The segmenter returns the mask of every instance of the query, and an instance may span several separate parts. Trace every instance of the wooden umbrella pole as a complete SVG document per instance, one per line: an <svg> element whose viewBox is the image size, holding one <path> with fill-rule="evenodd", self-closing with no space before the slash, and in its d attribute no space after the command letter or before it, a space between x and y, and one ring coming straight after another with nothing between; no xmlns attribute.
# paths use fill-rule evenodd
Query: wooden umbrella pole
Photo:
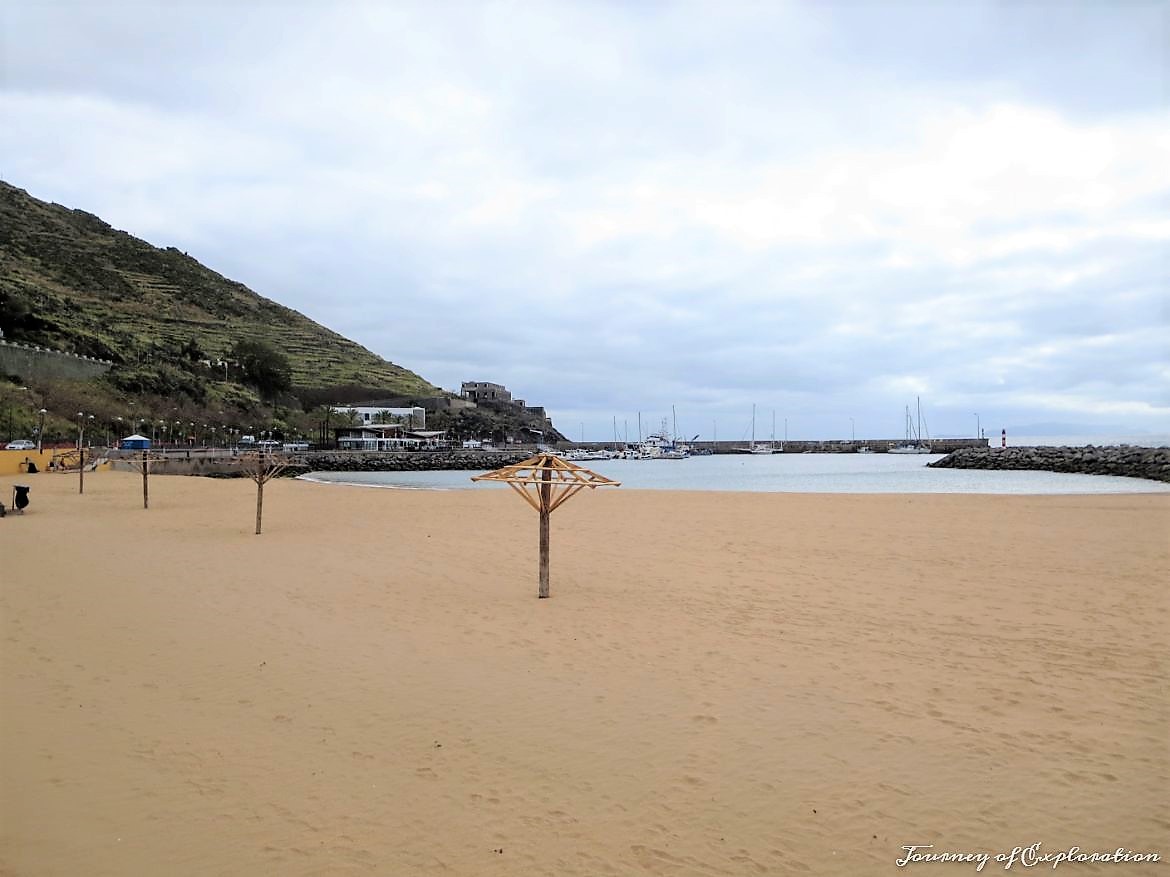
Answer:
<svg viewBox="0 0 1170 877"><path fill-rule="evenodd" d="M539 488L540 492L539 521L539 583L538 598L549 598L549 536L551 493L551 472L545 468L542 473L542 483Z"/></svg>
<svg viewBox="0 0 1170 877"><path fill-rule="evenodd" d="M144 450L142 454L143 490L144 509L148 509L149 494L148 491L149 465L148 452Z"/></svg>
<svg viewBox="0 0 1170 877"><path fill-rule="evenodd" d="M621 486L619 482L559 458L550 453L542 453L521 462L508 465L487 473L472 476L471 481L506 483L539 513L539 579L538 598L549 598L549 578L550 514L566 500L585 488L591 489L602 486ZM557 492L554 496L554 484Z"/></svg>

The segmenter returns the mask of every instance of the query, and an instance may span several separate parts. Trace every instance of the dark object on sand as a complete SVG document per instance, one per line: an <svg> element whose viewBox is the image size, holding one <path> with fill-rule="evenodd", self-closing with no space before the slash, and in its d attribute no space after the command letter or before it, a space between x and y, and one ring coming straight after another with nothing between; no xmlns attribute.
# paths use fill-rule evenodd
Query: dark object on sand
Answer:
<svg viewBox="0 0 1170 877"><path fill-rule="evenodd" d="M29 504L29 487L22 485L14 485L12 502L13 508L13 512L23 514L24 510Z"/></svg>

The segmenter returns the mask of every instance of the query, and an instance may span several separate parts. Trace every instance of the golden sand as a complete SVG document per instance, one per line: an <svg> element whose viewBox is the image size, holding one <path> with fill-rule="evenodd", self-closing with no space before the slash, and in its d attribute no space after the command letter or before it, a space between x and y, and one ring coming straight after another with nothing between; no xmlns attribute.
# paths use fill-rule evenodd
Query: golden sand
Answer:
<svg viewBox="0 0 1170 877"><path fill-rule="evenodd" d="M935 844L934 851L1002 852L1041 841L1045 849L1158 851L1170 857L1170 697L1168 687L1170 496L861 496L604 491L575 498L552 516L552 600L536 600L536 514L505 489L442 493L362 489L289 481L268 485L263 536L254 536L252 482L155 477L147 512L134 474L95 473L79 497L72 476L34 475L30 514L1 520L0 873L16 875L470 875L975 874L975 865L895 864L906 844ZM1064 864L1057 874L1163 874L1166 865Z"/></svg>

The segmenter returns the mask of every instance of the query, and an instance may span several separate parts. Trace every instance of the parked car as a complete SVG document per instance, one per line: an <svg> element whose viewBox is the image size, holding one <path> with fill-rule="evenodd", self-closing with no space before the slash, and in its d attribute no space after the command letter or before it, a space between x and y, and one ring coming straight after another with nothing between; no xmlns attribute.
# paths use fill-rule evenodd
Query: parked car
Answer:
<svg viewBox="0 0 1170 877"><path fill-rule="evenodd" d="M6 450L35 450L37 445L33 442L28 440L16 440L9 442L6 446Z"/></svg>

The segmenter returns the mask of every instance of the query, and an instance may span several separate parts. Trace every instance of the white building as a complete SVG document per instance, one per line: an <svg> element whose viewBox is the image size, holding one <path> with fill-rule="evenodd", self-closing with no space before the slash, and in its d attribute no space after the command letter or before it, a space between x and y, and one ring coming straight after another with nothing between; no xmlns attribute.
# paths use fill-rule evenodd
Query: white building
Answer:
<svg viewBox="0 0 1170 877"><path fill-rule="evenodd" d="M375 425L395 423L399 423L412 430L420 430L425 429L426 424L425 420L426 410L419 406L400 408L344 406L333 406L332 411L339 413L355 412L362 425Z"/></svg>
<svg viewBox="0 0 1170 877"><path fill-rule="evenodd" d="M410 431L397 424L348 427L335 428L337 446L343 450L378 451L413 450L442 450L448 447L445 431Z"/></svg>

